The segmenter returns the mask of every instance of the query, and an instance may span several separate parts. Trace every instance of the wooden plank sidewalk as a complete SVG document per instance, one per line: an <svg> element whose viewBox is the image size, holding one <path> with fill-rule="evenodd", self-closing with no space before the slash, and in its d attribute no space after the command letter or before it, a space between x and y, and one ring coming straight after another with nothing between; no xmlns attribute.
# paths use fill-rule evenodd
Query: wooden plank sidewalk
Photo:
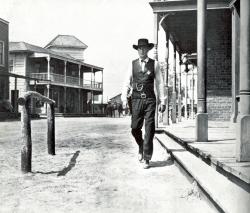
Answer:
<svg viewBox="0 0 250 213"><path fill-rule="evenodd" d="M161 134L156 134L156 138L167 150L185 169L195 180L216 204L221 208L223 212L228 213L248 213L250 206L250 194L240 187L232 182L226 177L217 172L217 171L205 163L199 158L184 149L171 138L162 132Z"/></svg>
<svg viewBox="0 0 250 213"><path fill-rule="evenodd" d="M236 145L236 137L235 124L227 122L215 122L209 121L209 125L208 134L209 142L195 142L195 120L184 120L181 122L176 124L172 124L166 127L161 127L167 135L194 152L198 154L205 159L209 159L214 166L224 170L229 173L243 181L248 185L250 184L250 162L237 162L235 157Z"/></svg>

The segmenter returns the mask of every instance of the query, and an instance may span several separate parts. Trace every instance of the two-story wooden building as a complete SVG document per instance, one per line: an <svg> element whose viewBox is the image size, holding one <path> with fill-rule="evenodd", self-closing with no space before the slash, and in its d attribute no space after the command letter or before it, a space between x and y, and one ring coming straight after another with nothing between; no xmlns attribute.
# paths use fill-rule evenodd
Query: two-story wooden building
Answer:
<svg viewBox="0 0 250 213"><path fill-rule="evenodd" d="M83 54L87 46L74 36L68 35L58 35L44 48L24 42L10 42L9 49L9 60L10 72L31 77L41 80L37 81L26 79L20 79L17 83L17 87L19 91L19 96L23 95L26 91L31 90L36 91L56 101L56 113L94 113L94 97L96 96L103 95L103 68L94 65L88 64L84 62ZM42 102L36 105L36 113L44 113L46 109ZM100 73L99 82L96 81L96 73ZM14 82L10 81L10 86L12 90Z"/></svg>

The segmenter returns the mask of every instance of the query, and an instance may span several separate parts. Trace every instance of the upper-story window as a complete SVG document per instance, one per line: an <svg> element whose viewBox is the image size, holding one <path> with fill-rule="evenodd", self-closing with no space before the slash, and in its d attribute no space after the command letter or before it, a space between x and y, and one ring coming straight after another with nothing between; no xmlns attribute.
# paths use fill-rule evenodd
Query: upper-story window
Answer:
<svg viewBox="0 0 250 213"><path fill-rule="evenodd" d="M4 42L2 41L0 41L0 65L4 65Z"/></svg>

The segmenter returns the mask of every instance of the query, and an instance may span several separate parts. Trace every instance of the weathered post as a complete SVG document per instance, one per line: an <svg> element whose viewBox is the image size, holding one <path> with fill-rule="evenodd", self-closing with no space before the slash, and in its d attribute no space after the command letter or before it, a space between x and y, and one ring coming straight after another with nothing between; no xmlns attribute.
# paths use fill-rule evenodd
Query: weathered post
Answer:
<svg viewBox="0 0 250 213"><path fill-rule="evenodd" d="M21 121L22 143L23 145L21 151L21 171L25 173L31 172L31 167L32 149L31 128L31 120L30 116L31 112L31 99L34 98L47 103L47 109L48 115L47 113L48 121L48 130L47 134L48 138L48 150L49 154L55 155L55 121L54 108L55 102L52 100L44 96L39 93L32 91L28 91L24 96L19 98L18 101L19 105L23 106L22 110Z"/></svg>
<svg viewBox="0 0 250 213"><path fill-rule="evenodd" d="M54 103L52 103L47 105L47 140L48 150L48 154L55 155L55 116L54 107Z"/></svg>
<svg viewBox="0 0 250 213"><path fill-rule="evenodd" d="M21 128L22 140L21 159L21 171L25 173L31 172L31 168L32 150L31 129L30 107L30 105L31 100L29 97L27 100L21 99L18 100L19 105L23 105L21 115Z"/></svg>

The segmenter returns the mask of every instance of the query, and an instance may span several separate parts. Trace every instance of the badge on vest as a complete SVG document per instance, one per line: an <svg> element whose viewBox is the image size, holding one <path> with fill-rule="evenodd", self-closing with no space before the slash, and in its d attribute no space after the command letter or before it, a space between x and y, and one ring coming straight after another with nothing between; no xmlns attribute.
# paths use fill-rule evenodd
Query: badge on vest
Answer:
<svg viewBox="0 0 250 213"><path fill-rule="evenodd" d="M150 75L152 73L149 71L147 71L147 74Z"/></svg>

